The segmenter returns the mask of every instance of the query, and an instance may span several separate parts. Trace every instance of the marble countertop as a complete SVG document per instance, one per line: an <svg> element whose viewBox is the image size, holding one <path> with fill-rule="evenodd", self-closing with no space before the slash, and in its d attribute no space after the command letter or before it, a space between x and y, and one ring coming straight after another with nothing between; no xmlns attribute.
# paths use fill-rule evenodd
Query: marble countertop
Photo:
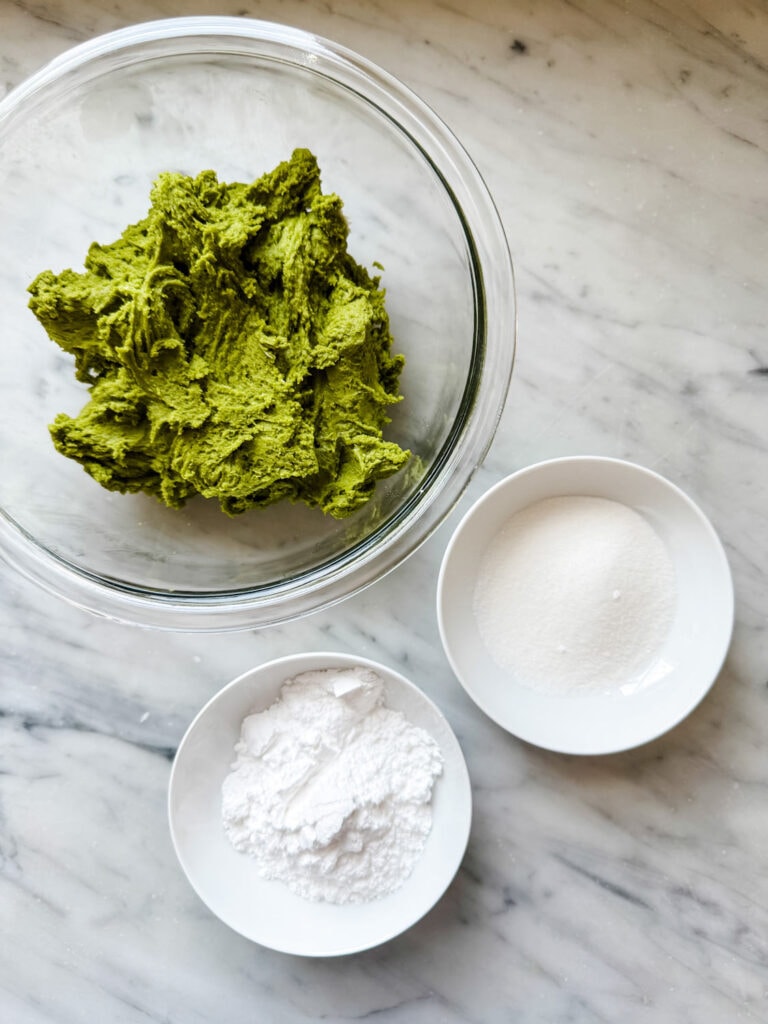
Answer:
<svg viewBox="0 0 768 1024"><path fill-rule="evenodd" d="M0 0L0 92L78 41L134 21L179 14L240 14L293 23L349 45L403 79L436 109L469 149L496 199L515 261L519 296L519 349L507 407L491 452L453 516L421 550L395 572L340 607L270 631L200 636L137 631L72 608L3 568L0 612L0 1019L10 1024L287 1022L375 1020L384 1024L556 1024L768 1021L768 631L766 627L768 307L765 273L768 236L768 6L762 1L626 0L446 3L429 0L238 0L229 4L199 0ZM475 814L467 856L454 883L432 913L398 939L358 956L325 961L292 958L254 946L226 928L198 901L176 863L166 824L166 790L172 754L194 713L224 683L261 660L311 649L339 649L371 657L404 671L439 702L461 740L473 782ZM466 698L441 652L434 609L435 573L451 530L470 501L506 473L543 458L585 452L629 458L657 470L685 489L709 516L723 539L734 574L738 615L731 652L712 692L685 722L655 743L605 759L560 756L525 746L495 726Z"/></svg>

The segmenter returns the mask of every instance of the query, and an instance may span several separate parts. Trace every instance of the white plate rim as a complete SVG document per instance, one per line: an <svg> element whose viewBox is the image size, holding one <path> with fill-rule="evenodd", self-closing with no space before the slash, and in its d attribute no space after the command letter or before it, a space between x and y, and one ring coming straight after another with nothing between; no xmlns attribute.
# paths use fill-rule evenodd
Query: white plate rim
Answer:
<svg viewBox="0 0 768 1024"><path fill-rule="evenodd" d="M700 704L719 676L729 650L734 626L735 601L732 574L722 542L709 519L688 494L667 478L652 469L628 460L596 455L571 455L541 461L524 467L500 479L480 496L464 514L452 534L444 553L437 581L436 600L438 627L445 655L457 679L467 694L486 715L517 738L536 746L558 753L588 756L614 754L640 746L662 736L679 724ZM671 495L698 525L706 536L709 552L719 572L721 614L720 623L720 642L713 654L706 674L702 674L687 703L664 722L627 742L587 742L575 735L570 742L554 741L548 735L546 726L535 730L520 728L509 714L481 695L457 652L457 645L448 628L446 620L446 580L452 561L475 517L487 506L502 499L506 491L511 490L526 477L541 473L555 474L560 470L584 469L598 467L607 473L622 471L644 477ZM576 701L593 700L585 697L552 697L548 694L542 701L542 707L561 701L569 702L572 708ZM593 493L589 488L584 490L552 488L546 495ZM612 499L622 501L621 497L614 494Z"/></svg>
<svg viewBox="0 0 768 1024"><path fill-rule="evenodd" d="M433 908L446 891L459 869L467 848L472 820L472 799L470 778L462 750L453 730L438 706L412 681L384 664L365 657L334 651L312 651L281 657L253 666L219 689L197 713L184 733L172 764L167 796L167 813L172 844L178 861L191 887L211 912L229 927L251 941L279 952L308 957L336 957L362 952L392 939L414 925ZM377 929L373 920L379 900L366 904L343 904L338 912L360 913L362 908L371 914L372 922L364 941L351 942L335 938L324 946L269 941L268 936L257 929L244 928L230 919L206 897L203 884L191 866L175 800L190 742L217 704L227 694L251 684L255 687L264 674L280 671L284 680L310 668L351 667L367 667L377 672L384 681L388 707L392 689L415 700L423 712L440 727L440 745L444 760L444 773L435 783L433 828L427 843L439 841L439 823L437 819L437 803L440 785L450 770L452 784L461 796L458 803L461 814L448 835L448 855L442 857L443 872L426 897L413 882L419 864L400 889L382 900L402 899L406 893L408 909L396 925ZM256 884L282 889L288 902L299 901L303 911L309 914L315 908L329 906L295 897L282 883L259 879ZM218 818L209 824L223 835L222 821ZM232 748L239 733L239 724L237 733L232 736Z"/></svg>

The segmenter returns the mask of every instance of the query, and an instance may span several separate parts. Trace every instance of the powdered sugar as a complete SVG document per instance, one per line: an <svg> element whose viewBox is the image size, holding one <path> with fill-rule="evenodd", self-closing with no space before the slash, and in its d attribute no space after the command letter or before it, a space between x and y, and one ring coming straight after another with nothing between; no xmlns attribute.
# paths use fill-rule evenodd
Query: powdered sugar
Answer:
<svg viewBox="0 0 768 1024"><path fill-rule="evenodd" d="M662 540L640 514L619 502L594 497L570 496L541 500L514 515L490 543L481 562L474 594L474 613L484 643L494 660L522 683L542 691L558 693L592 692L617 686L642 672L659 650L671 625L675 599L674 567Z"/></svg>
<svg viewBox="0 0 768 1024"><path fill-rule="evenodd" d="M266 710L244 719L232 770L223 783L222 813L225 830L235 848L252 856L262 877L281 880L307 899L342 903L374 900L398 888L411 872L422 851L431 828L431 801L433 785L442 770L442 758L437 743L426 731L408 722L402 713L385 707L383 682L371 668L308 671L283 684L279 700Z"/></svg>

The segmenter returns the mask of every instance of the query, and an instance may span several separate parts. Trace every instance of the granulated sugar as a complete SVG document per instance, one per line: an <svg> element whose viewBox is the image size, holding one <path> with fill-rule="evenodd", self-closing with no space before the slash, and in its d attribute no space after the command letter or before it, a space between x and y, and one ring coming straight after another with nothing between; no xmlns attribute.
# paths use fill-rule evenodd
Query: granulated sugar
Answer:
<svg viewBox="0 0 768 1024"><path fill-rule="evenodd" d="M481 637L493 659L519 682L539 690L554 693L592 692L609 689L638 676L659 651L671 626L675 605L675 573L667 548L648 521L636 511L616 501L586 496L563 496L539 501L513 515L490 543L481 562L474 594L474 610Z"/></svg>

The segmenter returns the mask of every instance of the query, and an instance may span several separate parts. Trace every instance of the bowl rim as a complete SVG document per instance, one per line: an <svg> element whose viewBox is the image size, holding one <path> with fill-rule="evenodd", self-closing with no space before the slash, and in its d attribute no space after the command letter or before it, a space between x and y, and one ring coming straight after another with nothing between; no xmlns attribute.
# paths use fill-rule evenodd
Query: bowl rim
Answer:
<svg viewBox="0 0 768 1024"><path fill-rule="evenodd" d="M178 863L190 886L209 911L245 938L280 952L313 957L329 957L355 954L388 942L415 925L440 901L461 867L469 842L473 812L472 785L464 752L453 728L438 704L411 678L379 661L349 652L315 650L284 655L252 666L217 690L203 705L188 724L173 759L166 794L166 818L171 841ZM444 808L450 816L451 828L442 850L439 877L431 876L431 890L425 895L421 886L407 905L407 912L395 927L376 926L375 902L356 906L372 910L372 920L363 942L341 938L333 931L324 947L294 944L290 947L274 940L267 943L259 929L242 927L206 898L204 880L188 856L190 845L180 824L183 814L179 807L189 808L178 796L181 775L190 761L186 753L200 732L202 724L215 706L240 690L256 690L273 675L284 681L311 669L345 669L355 667L371 668L383 681L385 692L395 689L410 695L442 730L449 749L441 745L445 772L435 783L445 785L448 771L457 801ZM434 812L432 834L437 839L447 819L444 814L439 820ZM384 899L396 898L416 882L411 874L400 888ZM307 902L307 911L319 905ZM422 726L436 739L429 727Z"/></svg>
<svg viewBox="0 0 768 1024"><path fill-rule="evenodd" d="M460 685L480 710L509 733L533 745L559 753L589 756L615 754L641 746L666 734L692 713L713 687L725 663L732 640L735 616L735 597L732 573L723 544L712 523L698 504L679 486L653 469L632 461L608 456L582 454L557 457L530 464L500 479L477 498L464 514L452 533L442 558L436 589L436 609L438 628L444 653ZM567 495L608 496L601 492L612 489L606 485L598 491L587 484L583 489L555 483L561 470L583 476L591 467L606 474L629 475L668 496L690 523L694 522L702 534L702 548L717 576L719 608L714 628L707 638L711 645L705 667L689 686L685 696L666 715L658 713L646 729L635 721L620 741L614 736L593 734L583 728L581 709L594 716L611 701L615 704L616 695L551 695L528 691L528 699L539 704L535 723L516 714L511 689L495 701L480 693L476 678L467 671L467 659L460 656L462 642L451 636L447 622L448 582L452 563L479 515L495 505L512 505L512 515L529 504L517 506L513 496L517 485L526 478L554 477L540 497L531 499L530 505L546 497ZM629 711L631 701L653 696L666 682L662 680L624 700ZM564 708L569 710L567 730L552 728L552 715L563 714ZM623 501L614 489L611 500ZM469 580L466 587L472 592L475 580Z"/></svg>
<svg viewBox="0 0 768 1024"><path fill-rule="evenodd" d="M305 30L270 21L222 16L191 16L148 21L99 35L62 53L11 91L0 103L0 131L17 113L71 75L90 69L94 78L100 58L109 58L110 67L129 65L137 48L171 42L177 54L254 52L306 69L358 94L406 135L441 182L454 207L465 238L471 271L475 322L470 370L455 420L431 467L399 508L360 541L332 559L280 581L252 587L202 592L142 587L85 569L41 544L2 508L0 512L0 556L29 578L71 603L113 620L174 630L217 631L269 626L331 606L363 589L402 563L436 530L458 501L491 444L504 407L515 358L517 323L514 271L505 233L496 206L475 164L451 130L427 104L397 78L349 48Z"/></svg>

